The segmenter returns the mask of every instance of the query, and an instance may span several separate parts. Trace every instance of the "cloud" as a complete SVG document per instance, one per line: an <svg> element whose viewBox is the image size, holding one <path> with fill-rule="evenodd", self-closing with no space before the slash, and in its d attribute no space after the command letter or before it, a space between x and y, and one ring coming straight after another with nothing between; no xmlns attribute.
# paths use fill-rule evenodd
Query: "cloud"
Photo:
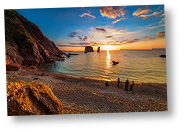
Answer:
<svg viewBox="0 0 184 132"><path fill-rule="evenodd" d="M165 26L165 18L162 18L160 22L159 20L159 23L154 24L150 24L148 27L148 29L155 29L161 26Z"/></svg>
<svg viewBox="0 0 184 132"><path fill-rule="evenodd" d="M155 25L151 24L148 26L148 29L157 29L157 28L161 26L158 24L153 24Z"/></svg>
<svg viewBox="0 0 184 132"><path fill-rule="evenodd" d="M90 38L88 36L84 36L84 38L83 38L80 36L77 37L82 41L84 41L88 39Z"/></svg>
<svg viewBox="0 0 184 132"><path fill-rule="evenodd" d="M166 37L165 36L165 31L161 31L163 32L157 32L156 34L158 38Z"/></svg>
<svg viewBox="0 0 184 132"><path fill-rule="evenodd" d="M164 23L165 21L165 17L164 19L163 17L159 23Z"/></svg>
<svg viewBox="0 0 184 132"><path fill-rule="evenodd" d="M83 39L84 42L86 40L90 38L87 36L86 35Z"/></svg>
<svg viewBox="0 0 184 132"><path fill-rule="evenodd" d="M142 40L146 41L147 40L155 40L157 38L153 37L145 36L145 38L144 36Z"/></svg>
<svg viewBox="0 0 184 132"><path fill-rule="evenodd" d="M118 19L112 22L114 24L122 20L125 20L127 18L121 18L119 19Z"/></svg>
<svg viewBox="0 0 184 132"><path fill-rule="evenodd" d="M134 11L132 15L134 16L147 17L151 15L145 15L150 12L150 8L149 10L147 6L145 7L137 9L139 10Z"/></svg>
<svg viewBox="0 0 184 132"><path fill-rule="evenodd" d="M84 14L78 16L82 17L87 16L94 18L97 18L95 16L90 14L91 13L82 13Z"/></svg>
<svg viewBox="0 0 184 132"><path fill-rule="evenodd" d="M140 41L140 39L139 39L133 38L135 39L125 40L121 41L121 44L129 44Z"/></svg>
<svg viewBox="0 0 184 132"><path fill-rule="evenodd" d="M76 34L78 34L76 31L71 33L68 35L68 36L72 38L75 37Z"/></svg>
<svg viewBox="0 0 184 132"><path fill-rule="evenodd" d="M82 37L80 36L77 37L81 40L82 40Z"/></svg>
<svg viewBox="0 0 184 132"><path fill-rule="evenodd" d="M140 31L126 31L126 34L130 35L131 34L138 33Z"/></svg>
<svg viewBox="0 0 184 132"><path fill-rule="evenodd" d="M105 38L113 38L113 36L105 36Z"/></svg>
<svg viewBox="0 0 184 132"><path fill-rule="evenodd" d="M108 41L107 44L110 45L117 46L121 46L123 44L117 40L112 40L114 41Z"/></svg>
<svg viewBox="0 0 184 132"><path fill-rule="evenodd" d="M140 17L145 17L146 18L152 16L150 15L140 15Z"/></svg>
<svg viewBox="0 0 184 132"><path fill-rule="evenodd" d="M155 12L153 12L152 15L158 15L160 13L157 11Z"/></svg>
<svg viewBox="0 0 184 132"><path fill-rule="evenodd" d="M90 45L90 43L59 43L58 46L65 47L84 47L88 45Z"/></svg>
<svg viewBox="0 0 184 132"><path fill-rule="evenodd" d="M164 12L161 16L161 17L165 16Z"/></svg>
<svg viewBox="0 0 184 132"><path fill-rule="evenodd" d="M99 32L101 32L106 33L107 31L103 28L94 28Z"/></svg>
<svg viewBox="0 0 184 132"><path fill-rule="evenodd" d="M152 12L152 10L147 8L149 7L148 6L144 6L146 7L139 8L135 11L134 11L132 15L141 17L145 18L153 16L162 17L163 15L164 14L160 15L162 13L163 13L164 10L159 10L159 8L153 11L153 12L154 13L149 13Z"/></svg>
<svg viewBox="0 0 184 132"><path fill-rule="evenodd" d="M96 37L94 36L92 36L91 39Z"/></svg>
<svg viewBox="0 0 184 132"><path fill-rule="evenodd" d="M120 6L118 7L101 7L99 13L100 11L101 16L114 19L118 17L126 15L125 14L124 9L122 8L125 8Z"/></svg>

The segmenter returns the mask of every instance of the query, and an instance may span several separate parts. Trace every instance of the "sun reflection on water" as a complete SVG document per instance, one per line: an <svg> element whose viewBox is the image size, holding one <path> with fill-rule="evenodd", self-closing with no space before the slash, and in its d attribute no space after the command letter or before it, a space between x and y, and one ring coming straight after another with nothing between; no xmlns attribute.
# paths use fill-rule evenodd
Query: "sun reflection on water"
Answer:
<svg viewBox="0 0 184 132"><path fill-rule="evenodd" d="M105 73L104 78L105 76L106 80L110 81L111 79L111 66L112 68L111 63L111 55L108 49L107 51L106 58L106 62Z"/></svg>
<svg viewBox="0 0 184 132"><path fill-rule="evenodd" d="M109 50L107 50L106 61L106 68L110 69L108 68L110 68L111 56L109 52Z"/></svg>

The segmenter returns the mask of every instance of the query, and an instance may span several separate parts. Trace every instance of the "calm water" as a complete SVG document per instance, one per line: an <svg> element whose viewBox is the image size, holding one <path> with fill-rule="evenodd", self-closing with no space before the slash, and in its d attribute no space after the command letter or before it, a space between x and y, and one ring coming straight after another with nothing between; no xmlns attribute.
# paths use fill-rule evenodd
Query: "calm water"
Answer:
<svg viewBox="0 0 184 132"><path fill-rule="evenodd" d="M81 76L91 78L110 80L115 80L119 77L121 80L125 80L128 78L130 81L133 80L136 82L147 82L162 83L166 83L166 58L160 58L159 55L161 54L165 54L165 50L152 50L148 51L144 50L140 51L131 51L120 50L116 51L101 51L100 53L94 52L85 54L85 53L81 51L76 52L72 52L80 55L72 56L64 61L60 62L58 61L52 64L48 64L43 66L40 66L39 68L46 71L62 73L77 76ZM112 60L118 61L120 63L117 65L112 65Z"/></svg>

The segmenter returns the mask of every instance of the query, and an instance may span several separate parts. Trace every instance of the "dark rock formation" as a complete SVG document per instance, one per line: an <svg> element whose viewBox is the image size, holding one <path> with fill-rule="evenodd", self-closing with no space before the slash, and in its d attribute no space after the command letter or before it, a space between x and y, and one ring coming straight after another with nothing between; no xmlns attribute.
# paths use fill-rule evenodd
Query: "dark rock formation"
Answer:
<svg viewBox="0 0 184 132"><path fill-rule="evenodd" d="M8 112L8 116L28 115L39 115L58 114L62 114L63 112L63 106L61 103L48 86L44 84L35 83L17 82L7 82L7 102Z"/></svg>
<svg viewBox="0 0 184 132"><path fill-rule="evenodd" d="M166 55L162 55L164 54L160 55L160 57L165 58L166 58Z"/></svg>
<svg viewBox="0 0 184 132"><path fill-rule="evenodd" d="M15 11L13 10L6 10L4 11L5 15L5 34L6 54L6 63L7 65L15 63L17 63L21 65L28 66L32 65L36 66L40 64L49 63L56 61L61 61L65 59L62 56L64 53L57 48L55 44L43 35L43 34L37 26L29 21L21 15Z"/></svg>
<svg viewBox="0 0 184 132"><path fill-rule="evenodd" d="M23 66L17 63L14 63L6 65L6 71L17 71L23 68Z"/></svg>
<svg viewBox="0 0 184 132"><path fill-rule="evenodd" d="M120 63L116 61L112 61L113 65L119 64Z"/></svg>
<svg viewBox="0 0 184 132"><path fill-rule="evenodd" d="M94 52L93 47L89 46L86 46L85 49L84 53L90 52Z"/></svg>
<svg viewBox="0 0 184 132"><path fill-rule="evenodd" d="M75 54L69 53L64 55L69 58L70 57L73 55L78 55L80 54Z"/></svg>

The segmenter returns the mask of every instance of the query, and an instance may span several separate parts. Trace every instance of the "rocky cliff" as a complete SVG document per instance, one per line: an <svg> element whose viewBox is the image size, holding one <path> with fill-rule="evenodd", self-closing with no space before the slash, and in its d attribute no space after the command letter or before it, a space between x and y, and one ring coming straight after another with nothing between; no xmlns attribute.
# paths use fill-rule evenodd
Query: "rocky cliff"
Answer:
<svg viewBox="0 0 184 132"><path fill-rule="evenodd" d="M13 10L6 10L4 11L5 15L5 34L6 54L6 65L10 65L15 64L26 66L34 65L36 66L40 64L49 63L56 61L60 61L64 60L63 54L65 54L57 48L55 44L46 37L43 34L37 26L29 21L21 15L15 11Z"/></svg>

